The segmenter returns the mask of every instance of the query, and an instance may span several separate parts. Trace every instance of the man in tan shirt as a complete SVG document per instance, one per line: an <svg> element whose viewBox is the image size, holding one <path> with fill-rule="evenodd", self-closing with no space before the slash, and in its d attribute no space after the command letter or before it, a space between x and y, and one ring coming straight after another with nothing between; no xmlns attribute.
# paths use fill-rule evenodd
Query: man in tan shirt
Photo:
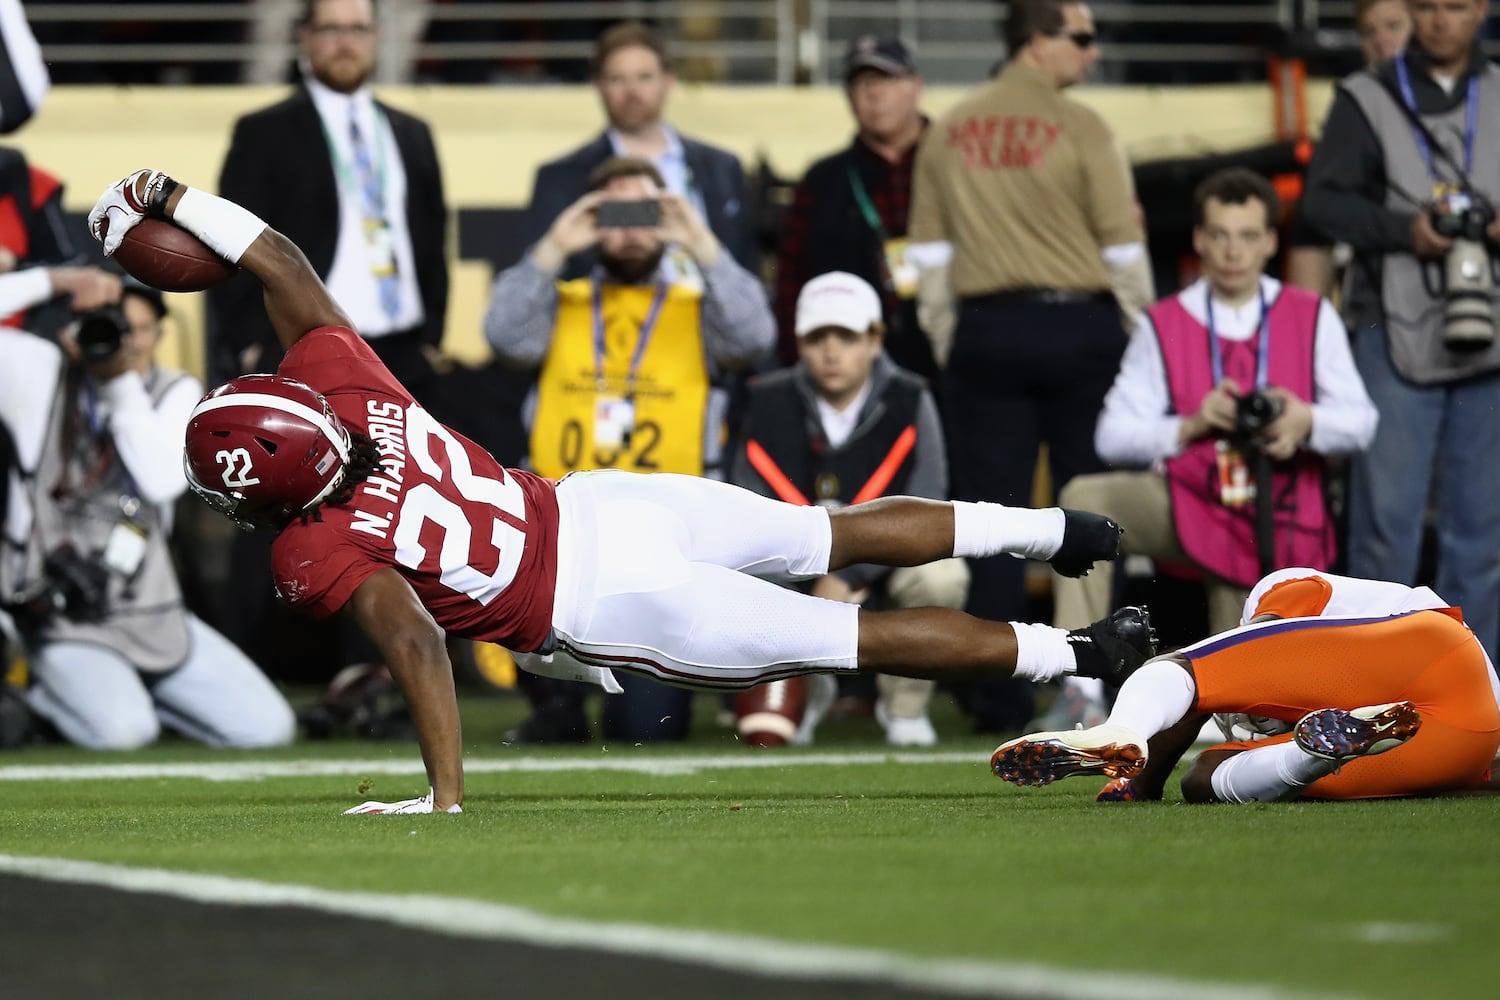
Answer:
<svg viewBox="0 0 1500 1000"><path fill-rule="evenodd" d="M1108 126L1095 112L1063 95L1063 90L1082 81L1098 57L1092 16L1087 5L1060 0L1017 0L1010 4L1005 33L1011 57L1000 75L963 100L928 131L917 158L909 235L920 272L919 317L945 370L941 381L955 496L1029 505L1039 449L1046 442L1054 486L1102 468L1093 448L1093 427L1127 341L1121 313L1132 317L1154 298L1129 166ZM1007 620L1027 610L1022 563L1009 559L975 560L968 609L984 617Z"/></svg>

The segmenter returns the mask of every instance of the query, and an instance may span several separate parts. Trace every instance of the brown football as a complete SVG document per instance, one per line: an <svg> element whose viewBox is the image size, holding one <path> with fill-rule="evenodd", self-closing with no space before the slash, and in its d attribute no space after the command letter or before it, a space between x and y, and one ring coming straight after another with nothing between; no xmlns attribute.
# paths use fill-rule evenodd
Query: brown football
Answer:
<svg viewBox="0 0 1500 1000"><path fill-rule="evenodd" d="M806 680L800 676L789 679L767 683L739 693L735 699L736 728L741 740L753 747L764 748L783 746L791 743L806 708L807 694Z"/></svg>
<svg viewBox="0 0 1500 1000"><path fill-rule="evenodd" d="M112 257L133 276L144 283L160 290L174 292L198 291L219 283L234 273L237 268L219 256L194 235L169 222L156 219L145 219L131 229Z"/></svg>

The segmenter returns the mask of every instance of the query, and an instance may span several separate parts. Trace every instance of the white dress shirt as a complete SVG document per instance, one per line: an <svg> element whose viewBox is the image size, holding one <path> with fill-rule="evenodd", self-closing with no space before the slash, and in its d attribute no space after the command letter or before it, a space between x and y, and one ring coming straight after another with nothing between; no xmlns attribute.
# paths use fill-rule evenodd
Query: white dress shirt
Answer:
<svg viewBox="0 0 1500 1000"><path fill-rule="evenodd" d="M663 124L662 129L668 147L663 152L649 159L661 175L668 191L686 197L698 213L706 219L706 211L701 189L693 177L686 160L684 147L680 137L671 127ZM605 133L615 156L632 156L625 147L621 134L612 127Z"/></svg>
<svg viewBox="0 0 1500 1000"><path fill-rule="evenodd" d="M338 93L308 75L305 82L320 116L328 139L340 198L339 232L332 266L325 282L331 294L352 320L354 328L367 339L414 329L425 321L406 212L407 174L389 122L377 110L369 87L363 87L351 94ZM384 215L390 226L400 288L400 307L394 319L388 316L381 302L378 284L370 260L364 229L362 195L357 177L350 129L351 117L371 147L371 158L384 175L383 192Z"/></svg>
<svg viewBox="0 0 1500 1000"><path fill-rule="evenodd" d="M1095 446L1101 459L1114 466L1150 466L1175 456L1184 449L1178 438L1183 415L1171 412L1172 401L1158 338L1149 317L1141 315L1096 425ZM1333 306L1325 299L1320 303L1315 334L1314 371L1313 427L1307 448L1324 455L1352 453L1365 449L1373 438L1378 414L1353 363L1347 331ZM1261 305L1258 297L1237 308L1213 301L1214 325L1217 335L1231 341L1249 341L1261 324ZM1206 324L1207 282L1201 279L1178 294L1179 302L1195 321ZM1260 282L1267 306L1273 307L1283 287L1280 281L1263 276Z"/></svg>

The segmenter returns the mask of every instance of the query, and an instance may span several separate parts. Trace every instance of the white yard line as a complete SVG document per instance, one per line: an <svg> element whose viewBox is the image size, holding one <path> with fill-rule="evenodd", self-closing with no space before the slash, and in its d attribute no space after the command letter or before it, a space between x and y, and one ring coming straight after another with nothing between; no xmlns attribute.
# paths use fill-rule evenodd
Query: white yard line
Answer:
<svg viewBox="0 0 1500 1000"><path fill-rule="evenodd" d="M512 941L543 947L571 947L680 962L740 972L802 979L886 982L969 997L1039 996L1085 1000L1288 1000L1299 996L1267 986L1229 984L1117 972L1077 972L1038 964L915 958L879 950L793 943L757 937L633 924L607 923L552 916L519 907L459 898L332 891L305 886L50 858L0 855L0 872L59 882L100 886L119 891L158 894L209 904L241 906L295 906L324 913L375 920L454 936Z"/></svg>
<svg viewBox="0 0 1500 1000"><path fill-rule="evenodd" d="M463 764L467 774L584 771L630 772L656 776L690 775L705 770L803 767L812 766L901 764L988 765L983 753L923 753L873 752L834 754L740 752L710 755L678 756L637 756L629 753L583 757L549 758L543 757L467 758ZM384 775L422 775L422 764L414 749L405 755L376 759L239 760L173 763L96 763L0 766L0 781L130 780L135 779L187 778L226 782L259 780L264 778Z"/></svg>

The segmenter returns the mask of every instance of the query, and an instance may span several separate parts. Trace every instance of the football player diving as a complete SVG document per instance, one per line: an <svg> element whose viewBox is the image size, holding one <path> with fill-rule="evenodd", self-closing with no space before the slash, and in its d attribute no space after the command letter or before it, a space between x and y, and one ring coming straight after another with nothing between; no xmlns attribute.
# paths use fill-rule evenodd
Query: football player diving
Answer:
<svg viewBox="0 0 1500 1000"><path fill-rule="evenodd" d="M611 670L633 671L670 683L725 691L804 673L885 672L938 680L983 673L1045 680L1072 674L1121 679L1156 651L1148 614L1133 607L1073 633L1043 625L984 621L947 608L874 611L796 593L761 578L812 578L858 562L908 566L942 558L1010 553L1045 561L1072 576L1117 555L1120 528L1107 518L1086 512L890 497L840 510L784 504L723 483L688 476L610 471L576 473L558 482L501 466L488 452L434 420L376 358L295 245L247 210L152 170L141 170L106 188L89 216L90 230L112 255L130 229L147 217L166 218L262 281L267 314L287 352L275 375L241 376L210 392L195 408L186 434L185 461L192 489L239 525L277 530L272 562L276 587L290 606L316 616L351 614L378 645L411 710L430 787L426 795L395 803L364 802L349 812L409 813L458 812L464 795L460 720L444 632L542 655L533 669L618 690Z"/></svg>

